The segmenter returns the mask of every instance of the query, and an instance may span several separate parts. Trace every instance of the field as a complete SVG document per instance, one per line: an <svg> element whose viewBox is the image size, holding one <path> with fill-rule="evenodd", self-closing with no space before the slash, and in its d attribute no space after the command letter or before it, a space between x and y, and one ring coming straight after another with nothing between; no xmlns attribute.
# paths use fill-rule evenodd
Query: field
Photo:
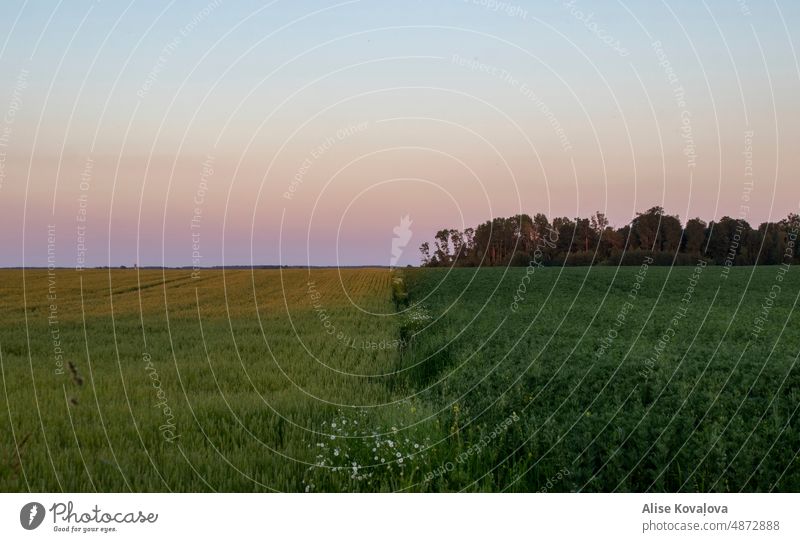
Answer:
<svg viewBox="0 0 800 542"><path fill-rule="evenodd" d="M181 270L0 270L0 361L3 411L0 421L0 491L800 491L799 376L800 320L794 311L800 290L796 269L736 267L726 276L719 267L418 269L202 270L198 279Z"/></svg>

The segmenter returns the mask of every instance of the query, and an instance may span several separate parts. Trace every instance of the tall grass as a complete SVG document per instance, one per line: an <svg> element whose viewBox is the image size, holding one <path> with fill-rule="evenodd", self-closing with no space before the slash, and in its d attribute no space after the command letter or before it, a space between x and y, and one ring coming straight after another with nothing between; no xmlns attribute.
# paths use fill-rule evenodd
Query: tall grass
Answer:
<svg viewBox="0 0 800 542"><path fill-rule="evenodd" d="M638 269L584 268L537 270L516 313L509 309L526 269L424 269L392 274L383 269L202 271L199 280L180 270L55 270L54 288L45 271L0 271L0 370L4 409L0 421L0 491L572 491L799 490L800 472L793 460L800 443L797 421L800 384L796 362L800 336L794 310L800 279L789 272L759 336L752 340L753 321L775 281L775 268L734 268L727 279L708 267L671 342L644 378L641 369L680 305L693 269L652 268L614 341L598 355L599 345L619 316Z"/></svg>

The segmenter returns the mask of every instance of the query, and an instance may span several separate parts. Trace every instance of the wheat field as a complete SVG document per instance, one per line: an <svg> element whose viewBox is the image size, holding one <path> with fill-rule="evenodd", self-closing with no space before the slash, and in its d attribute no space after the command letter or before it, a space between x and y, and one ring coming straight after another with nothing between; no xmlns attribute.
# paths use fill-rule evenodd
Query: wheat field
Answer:
<svg viewBox="0 0 800 542"><path fill-rule="evenodd" d="M796 491L800 485L797 468L799 395L797 315L798 278L775 267L735 268L727 275L710 265L705 268L548 268L538 269L522 291L527 269L245 269L200 271L131 269L0 271L0 366L3 412L0 418L0 491Z"/></svg>

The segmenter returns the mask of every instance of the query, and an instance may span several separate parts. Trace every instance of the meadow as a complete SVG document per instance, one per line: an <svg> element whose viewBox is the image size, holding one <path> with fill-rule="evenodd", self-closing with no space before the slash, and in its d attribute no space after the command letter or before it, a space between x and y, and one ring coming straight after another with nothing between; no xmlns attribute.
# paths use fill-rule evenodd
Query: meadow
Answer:
<svg viewBox="0 0 800 542"><path fill-rule="evenodd" d="M197 279L187 270L0 270L0 366L4 411L0 419L0 491L800 491L798 412L800 393L797 364L800 336L796 307L800 286L796 270L776 267L666 267L556 268L311 269L201 270Z"/></svg>

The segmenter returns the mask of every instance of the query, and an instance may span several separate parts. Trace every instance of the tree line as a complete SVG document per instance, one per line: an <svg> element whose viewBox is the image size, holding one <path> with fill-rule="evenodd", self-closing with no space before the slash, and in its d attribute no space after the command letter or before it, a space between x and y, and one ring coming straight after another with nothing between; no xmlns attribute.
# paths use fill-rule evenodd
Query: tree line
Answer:
<svg viewBox="0 0 800 542"><path fill-rule="evenodd" d="M474 228L441 230L436 233L433 243L425 242L420 247L423 266L526 266L533 262L539 265L639 265L647 258L652 258L656 265L694 265L700 258L719 265L775 265L800 261L800 251L796 242L800 219L794 212L778 222L763 222L755 229L745 219L727 217L707 223L699 218L689 219L684 227L678 216L666 214L662 207L657 206L639 214L628 224L620 228L612 227L604 214L598 211L588 218L557 217L550 221L542 212L531 216L524 214L487 221Z"/></svg>

